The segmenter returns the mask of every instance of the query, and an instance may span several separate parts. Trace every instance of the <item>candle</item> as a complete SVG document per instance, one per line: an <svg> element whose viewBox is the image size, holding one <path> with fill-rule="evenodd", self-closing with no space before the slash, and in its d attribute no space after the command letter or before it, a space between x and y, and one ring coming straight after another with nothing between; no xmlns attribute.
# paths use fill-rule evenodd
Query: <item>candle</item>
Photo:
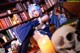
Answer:
<svg viewBox="0 0 80 53"><path fill-rule="evenodd" d="M37 41L40 49L42 53L56 53L53 45L51 41L47 35L46 35L42 37Z"/></svg>

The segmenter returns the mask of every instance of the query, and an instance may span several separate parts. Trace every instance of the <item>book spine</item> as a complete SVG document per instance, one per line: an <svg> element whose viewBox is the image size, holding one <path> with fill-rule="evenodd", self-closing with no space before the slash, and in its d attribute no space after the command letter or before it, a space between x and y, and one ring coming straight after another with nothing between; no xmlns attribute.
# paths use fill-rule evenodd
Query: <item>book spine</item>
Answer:
<svg viewBox="0 0 80 53"><path fill-rule="evenodd" d="M12 19L9 15L8 18L11 24L11 27L13 25L12 20ZM11 10L7 10L7 13L10 14L12 13Z"/></svg>
<svg viewBox="0 0 80 53"><path fill-rule="evenodd" d="M8 16L8 18L11 24L11 26L13 26L12 19L12 18Z"/></svg>
<svg viewBox="0 0 80 53"><path fill-rule="evenodd" d="M52 6L51 2L49 1L51 0L48 0L49 6L50 8Z"/></svg>
<svg viewBox="0 0 80 53"><path fill-rule="evenodd" d="M6 36L1 37L3 38L4 42L7 42L8 41L6 37Z"/></svg>
<svg viewBox="0 0 80 53"><path fill-rule="evenodd" d="M12 38L10 32L8 30L10 29L6 30L6 33L9 35L7 35L11 41Z"/></svg>
<svg viewBox="0 0 80 53"><path fill-rule="evenodd" d="M12 21L13 25L14 25L21 22L21 20L18 14L13 14Z"/></svg>
<svg viewBox="0 0 80 53"><path fill-rule="evenodd" d="M30 6L30 2L27 1L26 4L28 8Z"/></svg>
<svg viewBox="0 0 80 53"><path fill-rule="evenodd" d="M8 28L7 27L6 23L5 23L4 19L0 19L1 24L1 28L4 29Z"/></svg>
<svg viewBox="0 0 80 53"><path fill-rule="evenodd" d="M19 4L18 2L16 5L16 8L20 11L22 11L22 9L20 5Z"/></svg>
<svg viewBox="0 0 80 53"><path fill-rule="evenodd" d="M28 18L24 12L23 12L21 13L20 14L20 15L23 21L28 20Z"/></svg>
<svg viewBox="0 0 80 53"><path fill-rule="evenodd" d="M14 14L13 16L16 21L16 18L18 22L16 23L21 22L22 22L22 21L19 15L18 14Z"/></svg>
<svg viewBox="0 0 80 53"><path fill-rule="evenodd" d="M51 6L55 4L55 1L54 0L50 0Z"/></svg>
<svg viewBox="0 0 80 53"><path fill-rule="evenodd" d="M24 4L23 2L23 6L26 11L28 8L25 2Z"/></svg>
<svg viewBox="0 0 80 53"><path fill-rule="evenodd" d="M8 17L4 18L6 23L8 27L12 26Z"/></svg>
<svg viewBox="0 0 80 53"><path fill-rule="evenodd" d="M4 29L3 28L1 21L0 22L0 30Z"/></svg>
<svg viewBox="0 0 80 53"><path fill-rule="evenodd" d="M2 21L3 19L3 24L5 27L6 29L8 27L7 23L3 17Z"/></svg>
<svg viewBox="0 0 80 53"><path fill-rule="evenodd" d="M10 40L8 36L6 35L8 34L4 34L0 33L0 38L1 38L5 41L3 42L8 42L8 40Z"/></svg>
<svg viewBox="0 0 80 53"><path fill-rule="evenodd" d="M45 2L48 9L50 6L48 0L45 0Z"/></svg>
<svg viewBox="0 0 80 53"><path fill-rule="evenodd" d="M14 33L13 35L13 30L12 29L8 29L9 35L12 37L10 38L15 38Z"/></svg>

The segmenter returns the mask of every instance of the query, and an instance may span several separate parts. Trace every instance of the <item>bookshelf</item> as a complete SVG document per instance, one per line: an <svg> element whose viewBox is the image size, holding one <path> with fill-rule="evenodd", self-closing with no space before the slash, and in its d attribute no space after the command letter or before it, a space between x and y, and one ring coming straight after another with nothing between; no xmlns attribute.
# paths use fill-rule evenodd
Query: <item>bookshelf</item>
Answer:
<svg viewBox="0 0 80 53"><path fill-rule="evenodd" d="M5 3L2 3L0 4L0 33L5 34L7 36L5 33L5 31L6 33L9 33L8 35L10 36L11 34L9 33L11 28L15 27L15 26L20 25L21 23L24 23L24 21L27 21L29 19L28 13L26 12L26 10L24 10L24 8L23 8L22 4L24 1L5 2ZM2 44L0 44L0 46L5 48L5 46L9 45L13 40L16 40L17 38L12 38L10 40ZM13 19L17 18L17 19L19 19L18 21L20 21L18 23L17 22L15 24L13 24L11 22ZM22 14L26 16L24 18L26 17L27 19L25 20L22 18ZM7 23L9 24L10 23L10 25L7 25ZM10 21L10 19L12 20ZM14 20L14 22L16 21ZM6 32L7 30L8 32ZM20 20L20 19L22 19ZM3 20L5 20L3 21ZM6 25L4 26L4 25ZM5 26L7 26L5 27ZM24 13L23 13L24 12ZM5 24L4 23L5 23ZM8 37L9 38L9 37Z"/></svg>
<svg viewBox="0 0 80 53"><path fill-rule="evenodd" d="M27 9L28 5L29 5L27 1L24 0L22 1L9 2L2 4L0 4L0 15L1 13L0 19L5 19L6 17L6 20L9 16L10 18L9 19L11 19L12 18L14 14L18 14L20 17L22 21L13 25L7 27L2 29L0 29L0 33L4 33L4 31L7 32L5 31L14 27L22 24L28 21L35 19L35 18L30 19L29 14L28 16ZM17 38L13 38L9 41L7 41L7 42L2 44L3 47L9 44L11 44L9 43ZM50 11L54 8L54 5L44 11L43 13L47 13L45 12ZM24 20L21 15L24 11L26 18L27 16L27 20ZM18 8L17 4L19 4L20 7ZM41 5L41 3L45 3L43 2L38 3ZM25 4L26 6L26 10L25 7L23 5ZM12 12L7 12L10 11ZM30 1L29 0L29 2L30 2ZM16 6L17 6L17 7L16 8ZM9 21L10 21L11 20L9 20Z"/></svg>
<svg viewBox="0 0 80 53"><path fill-rule="evenodd" d="M10 1L9 0L7 0L8 1L2 4L0 4L0 13L1 15L0 15L0 19L5 19L6 18L7 19L8 18L8 19L13 19L13 15L16 14L20 16L21 20L21 21L15 24L13 24L10 22L11 23L10 26L7 26L7 27L2 28L3 26L1 27L1 29L0 29L0 33L2 33L7 30L10 29L16 26L20 25L28 21L35 19L35 18L32 18L31 20L27 12L28 9L28 7L31 3L34 3L35 0L28 0L27 2L26 0L15 0L11 2L11 0ZM57 4L54 5L55 2L53 2L53 0L40 0L40 2L38 4L43 6L43 5L46 5L47 7L46 9L45 8L43 13L49 12L54 9L54 6ZM47 2L49 2L48 4ZM10 20L7 20L10 21ZM25 6L27 6L25 7ZM9 11L11 11L9 12ZM25 17L27 17L25 18ZM26 18L28 18L26 19ZM24 17L23 17L24 16Z"/></svg>

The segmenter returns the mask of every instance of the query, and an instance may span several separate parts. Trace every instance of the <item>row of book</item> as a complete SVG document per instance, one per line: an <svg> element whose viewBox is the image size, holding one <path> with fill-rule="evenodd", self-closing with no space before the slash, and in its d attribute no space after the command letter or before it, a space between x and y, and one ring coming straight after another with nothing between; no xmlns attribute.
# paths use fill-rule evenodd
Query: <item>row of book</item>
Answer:
<svg viewBox="0 0 80 53"><path fill-rule="evenodd" d="M16 4L11 5L13 4L9 5L11 4L7 5L6 4L6 8L4 4L4 11L3 9L2 11L3 7L1 10L0 8L0 30L2 30L10 27L23 21L29 20L28 19L28 18L22 7L20 3L14 3ZM5 33L0 33L0 37L6 42L7 42L12 39L17 37L15 37L16 35L14 31L14 26L13 28L6 30ZM29 2L25 2L23 3L22 4L25 10L27 10L29 5L31 4ZM14 2L18 0L8 0L11 2L13 2L14 1ZM7 8L7 6L8 6L8 7ZM10 6L12 7L9 7ZM19 12L21 13L18 13Z"/></svg>
<svg viewBox="0 0 80 53"><path fill-rule="evenodd" d="M26 11L27 11L30 4L31 4L28 0L27 2L22 3L23 6Z"/></svg>
<svg viewBox="0 0 80 53"><path fill-rule="evenodd" d="M0 30L6 29L5 29L26 20L28 20L28 18L26 14L19 3L16 3L15 7L13 6L13 8L10 8L10 9L5 9L5 11L4 12L0 12L0 16L1 18L0 18ZM9 40L13 39L14 38L16 37L14 36L15 34L14 34L14 28L8 29L8 30L6 30L6 34L4 33L3 34L1 33L0 34L2 34L0 36L2 35L2 37L6 43ZM17 12L20 12L20 13L17 13ZM7 14L8 16L6 16ZM4 18L2 18L3 16ZM5 16L5 17L4 16ZM5 34L5 35L4 35Z"/></svg>
<svg viewBox="0 0 80 53"><path fill-rule="evenodd" d="M7 28L20 22L22 22L22 20L21 20L19 15L17 14L13 14L13 15L12 19L11 17L7 17L3 19L0 19L0 24L1 30L4 29L6 29ZM13 29L15 28L11 28L11 29L6 30L6 33L9 35L7 35L9 39L15 38ZM21 15L26 18L24 15L24 11ZM25 19L24 18L24 20L25 20Z"/></svg>
<svg viewBox="0 0 80 53"><path fill-rule="evenodd" d="M56 2L56 0L45 0L45 5L46 3L47 8L49 8L55 4Z"/></svg>
<svg viewBox="0 0 80 53"><path fill-rule="evenodd" d="M6 15L6 13L8 14L12 14L11 16L6 16L8 17L2 18L0 20L0 27L1 29L5 29L16 24L21 22L27 20L28 18L25 13L26 12L21 11L23 12L17 14L16 12L13 14L11 13L14 13L10 10L6 10L8 11L5 13L0 14L2 16ZM23 10L22 9L18 4L16 5L19 11Z"/></svg>
<svg viewBox="0 0 80 53"><path fill-rule="evenodd" d="M12 26L21 22L22 22L23 19L24 21L28 19L27 18L24 12L22 12L21 14L20 12L20 16L17 14L13 14L13 16L11 17L9 16L5 18L0 19L0 29L5 29ZM19 17L21 16L22 18Z"/></svg>

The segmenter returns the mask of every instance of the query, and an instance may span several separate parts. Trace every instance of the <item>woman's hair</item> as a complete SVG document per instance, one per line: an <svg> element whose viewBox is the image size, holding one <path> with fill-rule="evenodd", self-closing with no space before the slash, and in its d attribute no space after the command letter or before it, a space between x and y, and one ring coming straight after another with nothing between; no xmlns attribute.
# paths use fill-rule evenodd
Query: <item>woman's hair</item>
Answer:
<svg viewBox="0 0 80 53"><path fill-rule="evenodd" d="M28 8L28 11L30 18L33 18L33 12L31 11L36 10L40 13L41 13L41 9L39 5L35 4L31 4Z"/></svg>

